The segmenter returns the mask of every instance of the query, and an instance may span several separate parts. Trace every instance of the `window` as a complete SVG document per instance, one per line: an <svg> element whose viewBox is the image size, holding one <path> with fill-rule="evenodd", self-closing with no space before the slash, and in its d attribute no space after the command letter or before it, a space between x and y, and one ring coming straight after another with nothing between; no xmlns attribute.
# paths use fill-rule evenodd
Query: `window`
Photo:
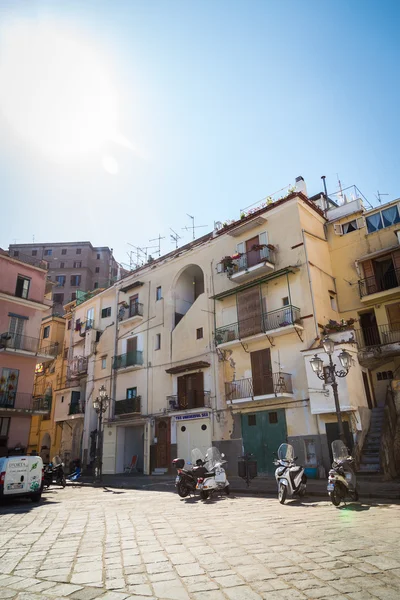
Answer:
<svg viewBox="0 0 400 600"><path fill-rule="evenodd" d="M102 318L106 318L111 316L111 307L107 307L103 309L102 308L101 317Z"/></svg>
<svg viewBox="0 0 400 600"><path fill-rule="evenodd" d="M248 415L248 426L256 426L256 415L254 414L250 415Z"/></svg>
<svg viewBox="0 0 400 600"><path fill-rule="evenodd" d="M49 338L50 334L50 326L46 326L45 328L44 326L43 333L43 338Z"/></svg>
<svg viewBox="0 0 400 600"><path fill-rule="evenodd" d="M382 372L377 372L377 379L378 381L385 380L389 380L393 379L393 372L391 371L384 371Z"/></svg>
<svg viewBox="0 0 400 600"><path fill-rule="evenodd" d="M70 279L71 286L75 286L76 287L80 285L81 281L81 275L72 275Z"/></svg>
<svg viewBox="0 0 400 600"><path fill-rule="evenodd" d="M67 253L67 249L62 249L61 253L62 255L66 255Z"/></svg>
<svg viewBox="0 0 400 600"><path fill-rule="evenodd" d="M65 262L61 262L60 264L60 268L65 268Z"/></svg>
<svg viewBox="0 0 400 600"><path fill-rule="evenodd" d="M398 208L396 204L394 206L373 214L366 217L366 221L368 233L372 233L377 231L383 228L389 227L395 224L400 222L400 218Z"/></svg>
<svg viewBox="0 0 400 600"><path fill-rule="evenodd" d="M345 234L358 230L357 221L356 219L353 220L346 223L342 224L342 233Z"/></svg>
<svg viewBox="0 0 400 600"><path fill-rule="evenodd" d="M53 295L53 302L56 304L63 304L64 300L64 294L62 293L57 293Z"/></svg>
<svg viewBox="0 0 400 600"><path fill-rule="evenodd" d="M8 433L10 421L10 420L9 416L8 418L2 417L4 418L0 418L0 437L8 437Z"/></svg>
<svg viewBox="0 0 400 600"><path fill-rule="evenodd" d="M26 299L28 298L30 283L30 279L26 277L18 275L17 279L15 295L15 296Z"/></svg>
<svg viewBox="0 0 400 600"><path fill-rule="evenodd" d="M202 339L203 337L203 328L201 327L202 328L197 328L196 331L196 339Z"/></svg>
<svg viewBox="0 0 400 600"><path fill-rule="evenodd" d="M160 286L159 285L156 289L156 301L160 300L162 297L162 287Z"/></svg>
<svg viewBox="0 0 400 600"><path fill-rule="evenodd" d="M101 259L100 258L100 253L97 253L97 260Z"/></svg>
<svg viewBox="0 0 400 600"><path fill-rule="evenodd" d="M18 252L17 250L13 252L13 256L16 257L20 256L19 255L19 250Z"/></svg>
<svg viewBox="0 0 400 600"><path fill-rule="evenodd" d="M100 269L99 267L96 267L95 270L96 273L99 273Z"/></svg>
<svg viewBox="0 0 400 600"><path fill-rule="evenodd" d="M278 417L277 412L272 412L268 413L269 422L270 424L274 424L278 423Z"/></svg>
<svg viewBox="0 0 400 600"><path fill-rule="evenodd" d="M52 256L52 249L46 249L44 253L45 256Z"/></svg>
<svg viewBox="0 0 400 600"><path fill-rule="evenodd" d="M37 250L32 250L32 256L37 256Z"/></svg>
<svg viewBox="0 0 400 600"><path fill-rule="evenodd" d="M76 292L72 292L71 295L71 301L77 300L76 299Z"/></svg>
<svg viewBox="0 0 400 600"><path fill-rule="evenodd" d="M157 333L155 339L155 350L159 350L161 347L161 334Z"/></svg>
<svg viewBox="0 0 400 600"><path fill-rule="evenodd" d="M69 320L68 321L67 329L70 330L72 325L72 323L71 319Z"/></svg>
<svg viewBox="0 0 400 600"><path fill-rule="evenodd" d="M81 254L81 249L76 249L76 254Z"/></svg>
<svg viewBox="0 0 400 600"><path fill-rule="evenodd" d="M337 311L337 302L335 297L331 295L330 296L329 295L330 299L331 308L336 311Z"/></svg>
<svg viewBox="0 0 400 600"><path fill-rule="evenodd" d="M75 325L75 331L80 331L81 327L81 321L79 317L77 320L76 318Z"/></svg>
<svg viewBox="0 0 400 600"><path fill-rule="evenodd" d="M57 275L56 278L57 286L60 287L64 287L64 286L66 282L66 276L64 275Z"/></svg>
<svg viewBox="0 0 400 600"><path fill-rule="evenodd" d="M80 261L74 261L73 266L75 268L81 268L82 264L82 262Z"/></svg>
<svg viewBox="0 0 400 600"><path fill-rule="evenodd" d="M106 369L107 365L107 359L106 357L102 357L101 362L101 367L102 369Z"/></svg>
<svg viewBox="0 0 400 600"><path fill-rule="evenodd" d="M283 307L284 306L288 306L289 304L289 299L288 297L284 297L282 300Z"/></svg>
<svg viewBox="0 0 400 600"><path fill-rule="evenodd" d="M131 387L133 388L127 388L126 393L126 398L128 399L132 399L137 397L137 388L135 387Z"/></svg>
<svg viewBox="0 0 400 600"><path fill-rule="evenodd" d="M98 289L98 282L94 282L94 289Z"/></svg>
<svg viewBox="0 0 400 600"><path fill-rule="evenodd" d="M61 396L61 403L65 402L64 401L64 396Z"/></svg>

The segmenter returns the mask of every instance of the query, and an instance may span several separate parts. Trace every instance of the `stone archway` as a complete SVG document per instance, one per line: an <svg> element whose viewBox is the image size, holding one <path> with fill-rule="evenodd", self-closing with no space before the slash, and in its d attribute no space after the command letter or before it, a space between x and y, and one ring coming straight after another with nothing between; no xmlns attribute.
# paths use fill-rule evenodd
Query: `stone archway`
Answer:
<svg viewBox="0 0 400 600"><path fill-rule="evenodd" d="M177 326L180 321L189 310L200 295L204 293L205 286L204 283L204 275L202 269L198 265L192 264L186 266L180 273L177 278L174 286L175 308L175 313L174 326Z"/></svg>

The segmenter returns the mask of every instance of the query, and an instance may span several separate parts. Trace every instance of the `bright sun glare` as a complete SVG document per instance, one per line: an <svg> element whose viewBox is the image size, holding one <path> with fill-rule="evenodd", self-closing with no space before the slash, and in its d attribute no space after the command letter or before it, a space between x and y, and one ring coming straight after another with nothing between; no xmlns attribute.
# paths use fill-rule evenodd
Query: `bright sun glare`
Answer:
<svg viewBox="0 0 400 600"><path fill-rule="evenodd" d="M93 49L81 41L67 35L49 23L38 24L25 21L9 24L1 29L0 58L0 110L10 125L25 141L41 151L49 158L60 162L80 160L84 157L96 153L100 153L103 169L115 175L119 170L117 161L104 150L108 141L130 148L130 143L117 132L117 98L102 62Z"/></svg>

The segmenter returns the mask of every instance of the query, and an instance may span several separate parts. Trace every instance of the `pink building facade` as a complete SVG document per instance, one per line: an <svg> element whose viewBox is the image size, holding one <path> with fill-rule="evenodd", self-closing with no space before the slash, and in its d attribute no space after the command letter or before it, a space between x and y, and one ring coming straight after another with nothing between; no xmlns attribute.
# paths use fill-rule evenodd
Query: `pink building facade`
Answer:
<svg viewBox="0 0 400 600"><path fill-rule="evenodd" d="M47 270L44 262L37 262L38 266L26 263L22 260L9 257L6 253L0 250L0 456L4 456L18 448L27 449L32 414L46 414L46 410L38 402L34 402L32 394L36 364L45 362L54 358L58 348L53 344L47 344L45 338L39 339L41 322L50 309L51 301L45 299Z"/></svg>

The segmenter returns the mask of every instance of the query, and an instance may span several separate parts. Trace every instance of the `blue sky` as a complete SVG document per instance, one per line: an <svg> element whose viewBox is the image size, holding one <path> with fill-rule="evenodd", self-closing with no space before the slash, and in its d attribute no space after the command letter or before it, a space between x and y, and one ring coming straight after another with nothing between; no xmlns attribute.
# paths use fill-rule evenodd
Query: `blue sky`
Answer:
<svg viewBox="0 0 400 600"><path fill-rule="evenodd" d="M5 36L8 28L22 21L33 32L46 22L54 35L77 41L92 53L108 77L117 98L118 132L126 142L106 141L101 148L64 161L46 153L0 112L0 190L3 213L0 246L5 248L16 239L19 243L57 241L90 240L94 244L113 246L117 260L127 261L128 242L140 246L151 245L148 239L163 235L162 252L171 251L170 227L183 236L181 243L190 242L191 234L181 228L191 224L186 212L196 217L197 224L209 227L197 230L199 235L212 229L214 221L238 217L240 209L294 182L296 175L305 177L310 195L321 190L320 175L327 175L328 191L337 190L337 173L343 186L355 184L374 205L376 190L390 194L383 201L400 197L399 170L399 42L400 3L396 1L239 0L94 0L34 1L2 0L0 7L0 36ZM118 173L112 175L101 166L105 155L118 164ZM23 93L18 106L30 118L31 95ZM53 85L54 70L45 73L47 84L59 89L60 71ZM0 101L15 84L0 85ZM74 69L74 54L65 53L71 57L70 69Z"/></svg>

